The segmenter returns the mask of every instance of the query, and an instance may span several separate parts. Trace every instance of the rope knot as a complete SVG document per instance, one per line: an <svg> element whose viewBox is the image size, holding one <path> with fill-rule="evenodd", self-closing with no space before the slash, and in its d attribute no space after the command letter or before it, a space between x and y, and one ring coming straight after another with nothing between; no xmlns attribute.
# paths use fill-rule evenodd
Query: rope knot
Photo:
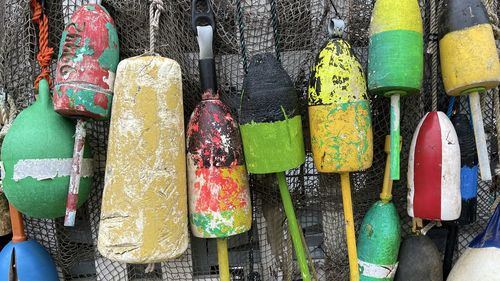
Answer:
<svg viewBox="0 0 500 281"><path fill-rule="evenodd" d="M36 0L32 0L30 4L33 11L32 21L39 25L39 50L37 55L37 59L39 64L41 68L41 72L37 77L35 81L34 85L37 90L38 84L41 79L47 79L50 88L52 86L52 82L50 78L50 70L49 68L51 59L54 52L53 48L49 47L48 42L48 18L43 12L43 8L40 2Z"/></svg>
<svg viewBox="0 0 500 281"><path fill-rule="evenodd" d="M150 4L150 53L154 53L155 46L156 40L155 36L157 31L159 28L159 20L161 13L166 10L165 9L164 4L162 0L149 0Z"/></svg>

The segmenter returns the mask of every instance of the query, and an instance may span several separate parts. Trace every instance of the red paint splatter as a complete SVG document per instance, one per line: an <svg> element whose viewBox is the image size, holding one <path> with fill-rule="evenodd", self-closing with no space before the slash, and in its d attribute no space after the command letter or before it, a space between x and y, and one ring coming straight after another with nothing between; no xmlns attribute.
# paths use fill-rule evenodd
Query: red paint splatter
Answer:
<svg viewBox="0 0 500 281"><path fill-rule="evenodd" d="M94 96L94 105L98 106L106 110L108 109L108 98L105 94L101 93L96 93Z"/></svg>

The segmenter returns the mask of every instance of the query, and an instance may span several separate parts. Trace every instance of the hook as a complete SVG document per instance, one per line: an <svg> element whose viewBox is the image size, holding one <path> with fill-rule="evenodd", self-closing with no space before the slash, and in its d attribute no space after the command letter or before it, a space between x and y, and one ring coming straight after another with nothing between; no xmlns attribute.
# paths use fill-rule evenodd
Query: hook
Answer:
<svg viewBox="0 0 500 281"><path fill-rule="evenodd" d="M197 26L211 26L215 33L215 25L214 14L210 3L209 0L192 0L192 28L196 35L198 35L197 28ZM204 7L206 7L204 11L200 11L198 8L204 4L203 8Z"/></svg>

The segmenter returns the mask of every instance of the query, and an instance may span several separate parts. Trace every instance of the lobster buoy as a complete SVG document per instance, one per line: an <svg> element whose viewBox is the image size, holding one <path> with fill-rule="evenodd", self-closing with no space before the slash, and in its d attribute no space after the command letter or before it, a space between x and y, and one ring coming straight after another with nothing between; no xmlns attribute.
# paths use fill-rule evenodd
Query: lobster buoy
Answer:
<svg viewBox="0 0 500 281"><path fill-rule="evenodd" d="M458 260L449 275L447 281L464 281L477 280L500 281L500 268L499 264L500 256L500 203L496 208L495 212L489 221L484 231L476 237Z"/></svg>
<svg viewBox="0 0 500 281"><path fill-rule="evenodd" d="M74 139L74 123L54 112L47 81L42 79L39 84L39 92L38 99L29 107L21 112L14 121L2 144L2 158L4 171L3 176L3 186L5 194L11 204L22 213L37 218L54 218L64 216L70 176ZM83 156L82 177L79 187L80 191L78 206L82 205L89 196L92 176L92 160L90 150L86 149Z"/></svg>
<svg viewBox="0 0 500 281"><path fill-rule="evenodd" d="M465 114L458 114L450 118L453 124L457 133L460 146L461 158L461 174L460 183L462 203L461 212L460 216L458 220L460 224L465 225L470 224L476 221L477 205L478 175L478 162L473 130L472 129L469 120Z"/></svg>
<svg viewBox="0 0 500 281"><path fill-rule="evenodd" d="M398 258L399 262L395 278L395 281L443 281L443 267L440 253L435 244L431 239L424 235L411 235L402 241Z"/></svg>
<svg viewBox="0 0 500 281"><path fill-rule="evenodd" d="M117 31L113 20L107 11L100 4L89 4L82 6L73 14L62 35L59 53L53 94L54 110L67 117L102 119L109 118L111 107L115 74L119 60L119 47Z"/></svg>
<svg viewBox="0 0 500 281"><path fill-rule="evenodd" d="M177 257L185 251L188 245L188 227L186 174L181 69L176 61L158 56L140 56L123 60L119 63L115 85L115 94L113 103L108 146L108 152L99 231L98 248L102 255L112 260L129 263L149 263L163 261ZM124 251L124 245L129 245L131 251Z"/></svg>
<svg viewBox="0 0 500 281"><path fill-rule="evenodd" d="M451 122L443 112L429 112L423 118L418 125L411 143L408 168L408 201L407 209L409 216L429 220L442 220L447 221L459 219L461 208L460 179L460 148L458 138L454 128Z"/></svg>
<svg viewBox="0 0 500 281"><path fill-rule="evenodd" d="M371 167L373 156L373 138L369 98L366 91L366 83L363 68L355 56L349 43L341 38L341 34L331 37L325 44L318 54L315 65L312 70L309 84L308 97L311 141L314 163L317 170L324 173L336 173L361 171Z"/></svg>

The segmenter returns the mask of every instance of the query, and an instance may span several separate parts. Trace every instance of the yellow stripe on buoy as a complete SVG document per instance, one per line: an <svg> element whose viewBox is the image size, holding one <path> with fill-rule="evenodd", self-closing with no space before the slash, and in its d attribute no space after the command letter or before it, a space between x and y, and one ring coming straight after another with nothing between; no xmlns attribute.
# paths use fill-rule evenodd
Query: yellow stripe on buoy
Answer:
<svg viewBox="0 0 500 281"><path fill-rule="evenodd" d="M370 35L372 35L386 31L399 30L405 30L414 31L419 33L423 33L422 20L419 6L417 0L377 0L374 7L370 28Z"/></svg>
<svg viewBox="0 0 500 281"><path fill-rule="evenodd" d="M465 90L476 88L483 88L488 89L496 87L500 80L500 65L492 29L491 24L481 24L461 30L454 31L447 34L440 40L440 52L442 75L445 88L448 95L456 96L469 93Z"/></svg>

